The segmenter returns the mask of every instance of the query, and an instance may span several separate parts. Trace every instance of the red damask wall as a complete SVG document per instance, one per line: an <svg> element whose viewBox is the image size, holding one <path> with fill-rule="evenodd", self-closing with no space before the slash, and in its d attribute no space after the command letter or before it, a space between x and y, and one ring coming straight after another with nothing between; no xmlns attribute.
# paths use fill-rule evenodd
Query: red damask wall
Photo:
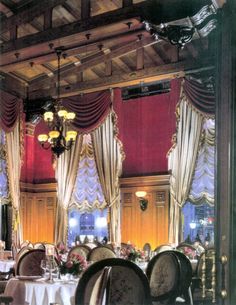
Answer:
<svg viewBox="0 0 236 305"><path fill-rule="evenodd" d="M123 176L128 176L149 175L167 172L167 160L166 155L171 146L171 139L176 126L175 108L179 98L180 90L180 80L173 80L171 84L171 90L169 93L147 97L139 98L127 101L122 101L121 96L121 91L117 88L114 93L114 108L117 114L118 118L119 136L123 144L124 150L126 157L123 164ZM46 126L41 122L36 126L35 133L35 137L33 138L27 135L25 139L25 157L22 172L21 180L30 183L38 183L54 181L55 173L52 166L52 160L50 151L46 151L41 148L37 141L37 135L46 130Z"/></svg>
<svg viewBox="0 0 236 305"><path fill-rule="evenodd" d="M122 101L119 89L115 93L115 110L118 116L118 123L120 135L126 156L123 166L123 176L128 176L147 175L167 172L167 160L166 155L171 146L171 139L176 127L175 109L180 95L180 80L174 80L171 84L171 91L168 93L135 99L126 101Z"/></svg>

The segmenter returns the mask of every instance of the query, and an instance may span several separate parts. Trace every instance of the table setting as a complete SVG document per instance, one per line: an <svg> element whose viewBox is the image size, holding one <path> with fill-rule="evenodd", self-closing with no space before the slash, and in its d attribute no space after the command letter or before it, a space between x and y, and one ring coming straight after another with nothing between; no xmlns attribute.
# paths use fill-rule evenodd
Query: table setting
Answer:
<svg viewBox="0 0 236 305"><path fill-rule="evenodd" d="M4 294L12 296L14 300L12 305L47 305L51 303L57 303L63 305L74 305L74 299L75 291L79 280L69 280L54 278L53 281L48 281L47 277L29 276L20 276L10 279L8 282Z"/></svg>

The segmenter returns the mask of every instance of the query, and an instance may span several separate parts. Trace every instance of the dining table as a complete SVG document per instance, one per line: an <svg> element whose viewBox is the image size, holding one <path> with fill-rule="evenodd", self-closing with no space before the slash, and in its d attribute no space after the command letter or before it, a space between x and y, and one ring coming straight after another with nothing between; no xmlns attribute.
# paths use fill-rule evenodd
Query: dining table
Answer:
<svg viewBox="0 0 236 305"><path fill-rule="evenodd" d="M13 269L14 264L15 266L15 261L13 260L1 259L0 262L0 272L9 272L12 267Z"/></svg>
<svg viewBox="0 0 236 305"><path fill-rule="evenodd" d="M79 280L68 280L54 279L53 282L50 282L46 279L42 277L24 276L26 277L16 277L9 280L4 291L4 295L11 296L13 297L12 305L48 305L52 303L63 305L75 305L74 298L76 288Z"/></svg>

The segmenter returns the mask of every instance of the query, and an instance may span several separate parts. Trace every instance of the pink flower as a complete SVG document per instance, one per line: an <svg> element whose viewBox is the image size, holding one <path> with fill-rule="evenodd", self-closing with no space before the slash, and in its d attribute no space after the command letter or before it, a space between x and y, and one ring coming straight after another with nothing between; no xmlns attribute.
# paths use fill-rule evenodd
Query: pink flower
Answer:
<svg viewBox="0 0 236 305"><path fill-rule="evenodd" d="M67 261L65 265L67 269L68 268L71 268L73 266L73 262L70 260L68 261Z"/></svg>

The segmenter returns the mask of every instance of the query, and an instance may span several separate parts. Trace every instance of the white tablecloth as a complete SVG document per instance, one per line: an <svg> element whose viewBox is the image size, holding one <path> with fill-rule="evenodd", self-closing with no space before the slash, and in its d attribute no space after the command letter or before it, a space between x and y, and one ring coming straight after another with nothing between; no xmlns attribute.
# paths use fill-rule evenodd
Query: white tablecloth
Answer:
<svg viewBox="0 0 236 305"><path fill-rule="evenodd" d="M10 269L11 268L14 266L15 262L16 261L10 260L0 260L0 271L3 272L8 272Z"/></svg>
<svg viewBox="0 0 236 305"><path fill-rule="evenodd" d="M5 289L4 294L13 297L14 301L11 305L48 305L53 302L57 303L61 305L74 305L74 298L75 292L78 282L74 281L67 282L59 280L55 280L55 283L49 283L42 279L33 281L29 281L21 280L13 278L8 283Z"/></svg>

